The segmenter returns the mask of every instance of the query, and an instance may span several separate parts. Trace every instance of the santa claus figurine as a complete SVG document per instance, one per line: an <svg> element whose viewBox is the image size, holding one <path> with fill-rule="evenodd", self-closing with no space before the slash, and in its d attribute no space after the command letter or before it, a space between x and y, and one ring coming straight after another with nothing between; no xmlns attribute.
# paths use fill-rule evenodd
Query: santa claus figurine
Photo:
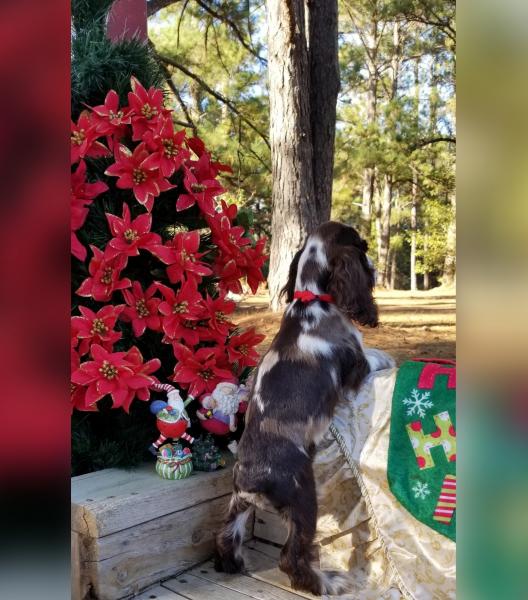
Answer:
<svg viewBox="0 0 528 600"><path fill-rule="evenodd" d="M156 424L160 434L159 438L155 442L150 445L149 450L152 454L157 455L160 446L170 439L176 441L180 438L192 443L195 439L186 433L186 430L190 424L190 420L186 412L184 403L177 389L167 384L154 385L152 389L167 391L167 402L159 400L153 401L150 406L151 412L157 416Z"/></svg>
<svg viewBox="0 0 528 600"><path fill-rule="evenodd" d="M245 384L238 385L228 382L223 382L218 384L212 394L204 396L201 400L202 407L196 413L201 422L202 427L209 432L218 435L224 435L236 431L237 425L237 414L242 414L246 411L249 392L248 388Z"/></svg>

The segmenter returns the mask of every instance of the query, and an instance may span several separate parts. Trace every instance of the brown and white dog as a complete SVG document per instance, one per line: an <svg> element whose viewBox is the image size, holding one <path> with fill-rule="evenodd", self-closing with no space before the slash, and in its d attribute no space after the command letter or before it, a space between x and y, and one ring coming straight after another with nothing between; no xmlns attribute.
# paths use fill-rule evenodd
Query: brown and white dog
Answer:
<svg viewBox="0 0 528 600"><path fill-rule="evenodd" d="M226 523L217 536L215 566L217 570L232 573L244 569L241 548L247 518L255 506L275 508L288 522L288 538L282 550L279 566L290 578L292 587L318 595L342 593L348 580L345 573L319 571L314 565L316 558L313 541L316 529L317 503L312 461L317 443L328 429L337 403L348 390L356 390L371 370L394 366L392 359L383 352L363 348L360 334L351 321L373 327L378 324L378 312L373 296L375 273L367 254L367 244L353 228L336 222L326 222L311 235L291 263L288 282L283 290L288 304L279 331L256 371L247 412L245 429L238 447L237 463L234 468L234 489Z"/></svg>

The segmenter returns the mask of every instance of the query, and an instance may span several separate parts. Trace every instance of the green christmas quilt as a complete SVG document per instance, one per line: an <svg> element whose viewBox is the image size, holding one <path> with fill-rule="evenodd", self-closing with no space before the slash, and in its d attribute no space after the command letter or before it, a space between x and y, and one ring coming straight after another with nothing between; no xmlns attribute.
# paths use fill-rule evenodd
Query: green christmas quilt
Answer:
<svg viewBox="0 0 528 600"><path fill-rule="evenodd" d="M429 361L407 361L399 369L393 395L388 460L388 480L391 491L397 499L415 518L454 541L456 537L456 367L453 362L437 359Z"/></svg>

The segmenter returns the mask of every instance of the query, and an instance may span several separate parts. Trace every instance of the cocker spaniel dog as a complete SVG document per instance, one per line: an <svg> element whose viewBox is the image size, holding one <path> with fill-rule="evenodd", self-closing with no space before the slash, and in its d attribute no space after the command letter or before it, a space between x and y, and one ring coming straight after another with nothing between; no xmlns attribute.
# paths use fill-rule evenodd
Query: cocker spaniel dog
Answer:
<svg viewBox="0 0 528 600"><path fill-rule="evenodd" d="M312 461L317 443L328 429L337 403L348 390L356 390L370 371L395 365L384 352L363 348L361 335L352 322L374 327L378 324L378 312L373 296L375 272L367 255L367 244L353 228L336 222L326 222L311 235L291 263L288 281L282 291L288 303L279 331L257 369L251 391L244 432L240 440L234 472L234 489L226 522L216 539L215 569L230 573L241 571L244 566L241 550L246 521L254 507L275 508L288 523L288 538L282 549L279 566L289 577L293 588L310 592L317 595L342 593L348 580L345 573L319 571L314 564L317 558L313 541L316 529L317 501Z"/></svg>

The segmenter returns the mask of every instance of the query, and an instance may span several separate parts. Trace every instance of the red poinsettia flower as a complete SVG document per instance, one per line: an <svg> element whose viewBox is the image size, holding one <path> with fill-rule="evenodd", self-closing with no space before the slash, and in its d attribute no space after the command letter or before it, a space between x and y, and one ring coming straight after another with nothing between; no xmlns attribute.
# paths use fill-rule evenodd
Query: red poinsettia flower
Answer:
<svg viewBox="0 0 528 600"><path fill-rule="evenodd" d="M150 155L145 143L140 143L131 154L129 149L122 145L118 145L115 156L116 162L109 167L105 172L106 175L119 177L116 186L121 189L132 189L137 200L146 207L149 213L152 209L154 198L158 196L162 192L175 187L162 176L158 170L146 165L146 161Z"/></svg>
<svg viewBox="0 0 528 600"><path fill-rule="evenodd" d="M206 153L210 162L211 174L211 178L215 178L220 171L228 172L232 173L233 172L232 168L228 165L218 162L210 161L210 155L206 151L205 144L199 137L193 137L186 140L188 147L200 158Z"/></svg>
<svg viewBox="0 0 528 600"><path fill-rule="evenodd" d="M236 307L236 303L225 299L225 295L221 295L213 300L208 294L204 301L204 320L207 320L207 330L210 336L202 338L214 340L222 345L232 329L235 325L229 321L228 316L234 312Z"/></svg>
<svg viewBox="0 0 528 600"><path fill-rule="evenodd" d="M160 359L154 358L144 363L143 358L138 348L134 346L125 354L125 359L131 363L135 375L139 380L143 379L143 387L137 382L138 387L133 389L129 389L128 393L123 399L121 404L114 403L113 408L122 407L128 414L130 405L134 398L147 402L150 398L150 387L155 383L159 383L158 379L151 374L159 369L161 365Z"/></svg>
<svg viewBox="0 0 528 600"><path fill-rule="evenodd" d="M170 110L164 108L163 103L163 90L152 87L147 91L134 76L131 81L132 92L128 92L128 98L133 134L133 140L140 140L147 131L153 129L157 126L159 118L170 114Z"/></svg>
<svg viewBox="0 0 528 600"><path fill-rule="evenodd" d="M256 293L260 283L265 281L265 278L262 272L262 268L269 257L264 252L266 242L266 238L261 238L256 243L254 247L246 248L244 253L246 256L246 265L244 270L248 284L254 295Z"/></svg>
<svg viewBox="0 0 528 600"><path fill-rule="evenodd" d="M177 233L168 243L152 249L152 252L166 264L169 265L167 269L167 274L171 283L182 282L185 278L195 280L198 284L202 279L202 277L212 275L212 270L205 264L199 260L205 253L198 253L200 242L200 234L198 230L192 230L194 231Z"/></svg>
<svg viewBox="0 0 528 600"><path fill-rule="evenodd" d="M139 253L139 249L145 249L151 252L161 244L161 238L158 234L150 232L152 221L152 217L150 213L139 215L136 219L131 220L130 210L127 204L123 202L123 219L109 213L105 213L113 237L109 242L105 250L105 257L109 259L121 254L128 256L137 256Z"/></svg>
<svg viewBox="0 0 528 600"><path fill-rule="evenodd" d="M119 141L124 135L127 129L127 125L131 123L131 119L128 108L119 108L119 96L114 90L110 90L105 98L104 104L93 107L93 114L92 118L99 135L105 135L110 146L113 147L114 140Z"/></svg>
<svg viewBox="0 0 528 600"><path fill-rule="evenodd" d="M236 264L245 264L246 260L243 253L244 247L251 244L251 240L245 236L245 231L243 227L232 225L229 217L223 211L207 218L207 221L210 227L213 241L218 247L220 252L219 262L226 263L230 260L234 260ZM232 210L228 209L229 213L233 214Z"/></svg>
<svg viewBox="0 0 528 600"><path fill-rule="evenodd" d="M152 153L145 164L152 168L158 169L164 177L170 177L176 170L180 168L184 160L189 159L189 154L188 149L181 147L186 135L185 129L175 132L171 118L165 118L160 120L155 130L145 132L143 139Z"/></svg>
<svg viewBox="0 0 528 600"><path fill-rule="evenodd" d="M87 386L76 384L72 382L70 392L71 395L70 400L72 410L77 409L83 411L92 411L97 410L97 408L86 403L86 396ZM72 348L71 351L71 364L70 373L72 374L80 367L80 357L76 350Z"/></svg>
<svg viewBox="0 0 528 600"><path fill-rule="evenodd" d="M71 122L71 164L78 162L80 158L87 157L99 157L109 155L109 149L97 140L100 135L97 131L95 125L92 121L88 112L84 110L80 115L77 123Z"/></svg>
<svg viewBox="0 0 528 600"><path fill-rule="evenodd" d="M173 345L175 356L178 362L175 367L172 380L176 382L189 392L192 396L197 397L205 393L211 393L215 388L218 383L225 381L236 383L237 379L231 371L223 365L225 358L222 348L200 348L194 353L188 348L180 344Z"/></svg>
<svg viewBox="0 0 528 600"><path fill-rule="evenodd" d="M243 294L243 289L240 281L243 277L243 273L239 268L233 259L229 260L225 263L222 261L223 257L219 257L214 265L214 273L219 279L218 285L221 292L224 293L231 292L237 294Z"/></svg>
<svg viewBox="0 0 528 600"><path fill-rule="evenodd" d="M129 278L119 279L121 271L125 268L128 259L125 255L120 255L112 259L105 258L104 253L95 246L90 246L93 252L93 256L88 268L90 276L84 280L76 293L81 296L87 297L91 297L95 300L104 302L110 300L114 291L130 287L131 283Z"/></svg>
<svg viewBox="0 0 528 600"><path fill-rule="evenodd" d="M107 305L102 308L96 313L92 310L83 306L79 306L80 316L75 316L71 318L72 328L75 328L76 334L80 341L79 352L81 356L87 353L92 343L97 343L107 350L111 351L115 342L121 338L121 333L114 330L115 324L120 314L124 307L121 305L116 306L112 305Z"/></svg>
<svg viewBox="0 0 528 600"><path fill-rule="evenodd" d="M229 360L237 363L240 369L247 367L252 367L257 365L259 360L259 353L253 348L265 339L265 335L257 334L254 328L252 328L239 335L236 335L229 338L226 348Z"/></svg>
<svg viewBox="0 0 528 600"><path fill-rule="evenodd" d="M214 200L215 197L225 192L218 181L214 179L205 179L200 181L190 168L185 168L184 184L188 193L179 195L176 205L176 211L182 211L192 206L196 203L204 214L209 215L214 215L215 211Z"/></svg>
<svg viewBox="0 0 528 600"><path fill-rule="evenodd" d="M131 289L122 291L125 300L127 305L123 310L120 317L123 321L131 322L133 331L135 336L139 337L143 334L147 327L154 331L161 331L161 319L158 313L158 306L162 299L153 297L158 289L158 284L154 283L144 292L139 281L133 281Z"/></svg>
<svg viewBox="0 0 528 600"><path fill-rule="evenodd" d="M89 406L93 405L105 395L110 394L116 405L121 405L127 397L131 388L136 389L144 386L144 378L135 376L134 366L131 362L125 359L126 353L122 352L111 353L97 344L92 344L90 353L93 360L81 363L78 369L72 373L72 383L87 386L86 395L86 404Z"/></svg>
<svg viewBox="0 0 528 600"><path fill-rule="evenodd" d="M95 197L108 190L108 186L104 183L100 181L93 183L86 182L86 164L84 160L80 160L77 168L71 175L71 251L74 256L80 260L85 261L87 252L86 248L81 244L76 235L75 232L83 226L89 209L87 208L92 202Z"/></svg>
<svg viewBox="0 0 528 600"><path fill-rule="evenodd" d="M203 316L203 299L197 289L196 282L192 280L184 281L177 293L163 284L158 284L158 288L165 299L159 305L159 312L163 315L162 320L162 328L167 338L163 340L171 343L183 339L187 345L193 346L199 343L201 330L199 323Z"/></svg>

